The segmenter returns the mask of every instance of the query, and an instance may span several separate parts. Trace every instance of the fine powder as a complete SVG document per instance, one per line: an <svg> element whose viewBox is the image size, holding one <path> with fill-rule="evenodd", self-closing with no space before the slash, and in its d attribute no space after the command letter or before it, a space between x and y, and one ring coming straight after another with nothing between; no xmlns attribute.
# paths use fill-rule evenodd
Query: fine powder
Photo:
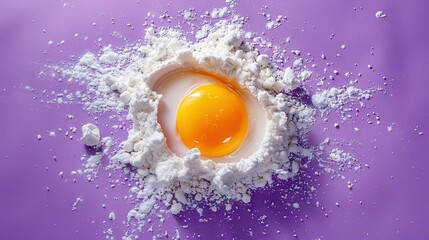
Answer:
<svg viewBox="0 0 429 240"><path fill-rule="evenodd" d="M201 214L203 204L215 210L223 205L228 212L233 201L250 202L252 190L270 185L275 177L282 180L287 180L299 174L300 169L306 167L302 159L311 160L319 156L307 143L307 132L316 119L316 110L323 114L340 107L350 101L359 101L371 98L371 91L358 89L352 86L323 90L313 95L311 99L315 109L299 100L291 93L302 85L312 76L312 72L303 65L301 58L296 59L292 66L281 69L268 55L262 54L250 43L244 41L251 34L243 30L244 18L234 15L231 20L222 20L212 24L205 24L195 34L196 42L186 40L185 33L177 29L151 27L146 30L145 43L138 43L127 45L120 49L114 49L110 46L105 46L99 54L87 53L71 68L55 67L55 71L72 82L87 86L87 91L79 91L74 94L89 112L118 112L116 116L118 121L131 121L132 125L126 140L122 139L118 149L110 158L109 169L122 169L136 184L129 190L140 202L128 212L128 220L136 219L140 228L157 203L162 202L173 215L187 209L195 209ZM148 80L161 76L175 68L195 68L223 76L236 82L241 88L246 89L256 98L269 115L265 135L261 145L251 155L236 162L220 163L207 159L201 159L201 154L198 149L192 149L183 157L179 157L168 148L164 134L158 121L158 104L162 96L151 90ZM81 174L95 175L102 158L107 156L113 140L109 137L100 139L100 132L94 124L85 124L82 128L82 141L85 145L104 148L102 152L89 157ZM341 150L331 151L330 157L333 162L350 161L355 158ZM221 17L228 12L220 9L211 14ZM115 213L109 215L109 219L115 219ZM300 56L299 50L294 50L295 55Z"/></svg>
<svg viewBox="0 0 429 240"><path fill-rule="evenodd" d="M210 28L210 32L206 37L195 43L187 42L178 30L148 28L145 37L147 44L130 46L121 51L114 51L109 47L104 48L102 54L98 57L90 53L85 54L73 69L63 70L62 73L78 81L84 81L89 87L89 93L85 101L85 107L90 111L123 110L129 112L127 117L134 124L128 134L128 139L121 144L121 149L112 157L112 161L127 169L128 164L136 168L131 168L131 177L139 182L138 190L134 190L142 204L128 213L130 218L142 219L149 212L156 200L161 200L166 206L170 206L171 213L176 214L186 207L195 207L200 200L215 206L239 199L247 204L251 199L250 190L270 184L274 175L281 179L291 178L299 172L300 158L311 157L311 153L297 139L302 139L313 121L314 110L283 93L283 89L289 91L298 87L310 74L301 77L290 68L282 71L270 64L268 56L258 54L250 44L244 43L242 25L236 22L221 21ZM226 76L251 92L269 113L268 124L264 139L259 149L255 149L253 154L236 162L224 163L217 163L209 159L201 160L201 155L198 149L192 149L183 157L178 157L168 149L165 138L157 119L158 102L161 97L149 88L147 81L153 73L168 72L171 65L201 69ZM96 145L93 134L86 133L94 131L92 125L85 125L83 129L85 144L91 146ZM134 60L125 67L115 67L119 63L130 56Z"/></svg>

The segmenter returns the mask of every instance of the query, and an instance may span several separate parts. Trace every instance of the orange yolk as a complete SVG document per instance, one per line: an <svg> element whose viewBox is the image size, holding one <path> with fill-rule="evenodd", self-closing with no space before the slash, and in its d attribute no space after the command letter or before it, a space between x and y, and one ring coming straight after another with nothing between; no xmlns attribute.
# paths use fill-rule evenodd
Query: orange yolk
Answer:
<svg viewBox="0 0 429 240"><path fill-rule="evenodd" d="M239 148L246 136L248 127L248 114L244 103L240 95L232 89L223 85L207 84L196 88L183 98L178 108L176 122L177 131L184 144L190 148L198 148L201 152L203 156L214 157L219 157L227 155L233 152Z"/></svg>

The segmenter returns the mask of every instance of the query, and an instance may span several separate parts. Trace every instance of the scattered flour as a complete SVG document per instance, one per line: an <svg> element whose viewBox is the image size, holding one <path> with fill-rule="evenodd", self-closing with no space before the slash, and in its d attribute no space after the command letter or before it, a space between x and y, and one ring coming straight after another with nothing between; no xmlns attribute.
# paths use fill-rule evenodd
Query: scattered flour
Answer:
<svg viewBox="0 0 429 240"><path fill-rule="evenodd" d="M344 162L349 161L354 159L352 155L349 153L344 152L344 151L337 148L336 148L332 150L331 151L329 154L329 158L334 161L337 162Z"/></svg>
<svg viewBox="0 0 429 240"><path fill-rule="evenodd" d="M267 19L267 21L266 26L265 26L267 30L270 30L275 29L282 25L282 23L286 21L288 19L285 16L281 15L279 15L275 20Z"/></svg>
<svg viewBox="0 0 429 240"><path fill-rule="evenodd" d="M110 148L112 147L114 143L112 138L110 137L104 137L99 141L97 145L95 145L96 149L96 151L94 155L88 156L86 154L82 155L81 159L83 163L82 169L80 169L76 171L72 171L72 174L81 174L86 176L88 180L91 180L98 172L99 167L103 158L103 157L107 156L110 152Z"/></svg>
<svg viewBox="0 0 429 240"><path fill-rule="evenodd" d="M266 28L269 30L273 29L274 27L275 29L276 24L275 26L275 21L270 21L266 23Z"/></svg>
<svg viewBox="0 0 429 240"><path fill-rule="evenodd" d="M72 205L72 211L78 210L77 209L77 207L80 202L83 202L83 200L82 196L78 197L77 197L75 201Z"/></svg>
<svg viewBox="0 0 429 240"><path fill-rule="evenodd" d="M381 19L388 17L387 16L384 12L380 10L381 11L377 11L375 14L376 18Z"/></svg>
<svg viewBox="0 0 429 240"><path fill-rule="evenodd" d="M193 43L184 39L182 32L172 29L148 28L145 37L147 43L132 45L118 52L107 46L98 57L91 53L86 53L72 69L58 70L66 77L77 82L86 84L92 96L82 98L85 108L94 112L112 110L128 112L128 118L134 123L128 134L128 139L121 144L121 149L111 158L111 162L128 172L137 183L135 194L141 203L128 213L129 219L145 220L157 200L169 207L171 213L176 214L189 207L194 208L199 201L216 206L232 200L238 200L247 203L251 201L251 190L271 184L274 174L284 180L298 175L301 157L311 157L311 152L295 139L305 139L305 134L313 122L314 110L296 100L288 94L280 93L286 86L288 91L299 87L304 79L310 77L311 71L297 76L291 68L280 70L269 63L269 57L254 50L250 44L243 42L243 33L239 19L234 22L222 21L214 25L205 25L196 34L197 42ZM157 73L168 70L173 65L183 68L197 68L220 75L226 76L251 92L270 115L266 132L261 146L249 156L237 162L217 163L209 159L202 160L198 149L192 149L183 157L179 157L168 149L160 124L157 121L158 101L162 97L150 89L147 80ZM100 137L98 128L90 123L82 127L83 134L82 141L88 146L96 146ZM102 153L89 157L85 165L85 173L92 173L101 161ZM121 59L132 58L130 63L121 65ZM119 67L110 67L115 63L119 63Z"/></svg>
<svg viewBox="0 0 429 240"><path fill-rule="evenodd" d="M136 221L138 230L144 225L148 215L157 208L157 203L163 203L171 214L179 214L186 209L195 209L202 216L202 204L216 212L222 204L227 211L231 210L233 201L252 202L252 190L273 184L273 176L285 181L298 175L301 169L306 167L302 159L312 160L319 157L307 144L307 133L314 122L316 110L324 114L340 108L349 102L371 99L371 91L359 89L353 86L335 87L317 92L311 98L315 109L297 99L292 91L304 86L314 73L305 68L300 50L292 50L296 58L291 67L281 68L266 54L260 53L247 39L252 39L254 34L241 30L245 21L240 16L234 16L229 20L221 20L216 23L206 23L195 31L195 42L187 41L184 32L172 28L150 27L146 29L145 42L127 45L120 49L114 49L110 46L104 47L98 55L90 52L83 55L75 65L70 68L54 67L55 71L69 82L87 86L86 91L66 92L59 95L62 103L78 99L89 112L116 112L118 120L125 121L121 114L126 116L126 120L132 123L126 139L122 139L114 154L110 156L110 148L114 143L111 137L101 138L99 128L93 124L83 124L81 141L88 146L94 146L97 151L93 156L82 155L83 169L75 173L84 174L90 179L96 175L103 157L109 155L110 161L108 169L121 169L135 185L130 187L130 193L138 202L127 214L128 221ZM203 159L198 149L190 149L185 156L180 157L170 150L158 119L158 104L162 96L152 90L149 80L158 78L176 68L192 68L224 76L250 92L264 108L268 115L266 131L262 143L251 155L236 162L219 163L211 159ZM326 161L319 162L319 166L327 172L335 172L332 166L361 168L354 156L339 148L329 150ZM214 19L223 18L230 14L231 8L225 7L206 12ZM278 16L277 20L267 22L266 29L274 29L287 19L283 16ZM192 11L184 9L181 13L183 18L190 21L196 14ZM320 152L328 147L331 140L327 138L319 147ZM79 197L73 205L73 211L83 199ZM112 211L107 217L113 221L117 218ZM299 209L299 202L287 205ZM134 239L125 235L124 239Z"/></svg>
<svg viewBox="0 0 429 240"><path fill-rule="evenodd" d="M350 153L345 151L345 150L337 148L333 148L335 149L331 149L328 153L328 159L326 160L320 160L319 162L319 166L324 169L325 172L333 174L343 179L345 178L344 175L339 174L338 172L343 172L347 169L349 169L357 172L361 171L362 167L362 164Z"/></svg>
<svg viewBox="0 0 429 240"><path fill-rule="evenodd" d="M183 18L188 21L194 18L195 18L195 12L188 10L184 10L182 13Z"/></svg>
<svg viewBox="0 0 429 240"><path fill-rule="evenodd" d="M335 87L328 89L315 93L312 97L312 102L315 107L323 113L328 113L329 111L338 109L342 106L352 101L356 101L367 100L373 96L371 95L372 91L370 90L364 90L357 88L353 86L347 86L349 87L335 88Z"/></svg>

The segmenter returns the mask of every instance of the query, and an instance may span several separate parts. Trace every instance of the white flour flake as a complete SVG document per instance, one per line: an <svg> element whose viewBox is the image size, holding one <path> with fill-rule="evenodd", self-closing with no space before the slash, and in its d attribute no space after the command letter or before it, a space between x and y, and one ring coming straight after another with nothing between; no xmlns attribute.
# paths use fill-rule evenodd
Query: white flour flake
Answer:
<svg viewBox="0 0 429 240"><path fill-rule="evenodd" d="M116 216L114 212L110 212L108 216L108 217L111 221L115 221L116 220Z"/></svg>
<svg viewBox="0 0 429 240"><path fill-rule="evenodd" d="M88 146L97 146L100 142L100 131L96 125L92 124L84 124L82 127L82 137L81 139L84 144Z"/></svg>
<svg viewBox="0 0 429 240"><path fill-rule="evenodd" d="M285 69L283 78L283 82L284 86L286 86L292 90L293 90L300 86L302 82L301 79L300 79L294 74L293 70L289 67Z"/></svg>
<svg viewBox="0 0 429 240"><path fill-rule="evenodd" d="M384 12L380 10L381 11L377 11L375 14L376 18L381 19L388 17L387 16Z"/></svg>

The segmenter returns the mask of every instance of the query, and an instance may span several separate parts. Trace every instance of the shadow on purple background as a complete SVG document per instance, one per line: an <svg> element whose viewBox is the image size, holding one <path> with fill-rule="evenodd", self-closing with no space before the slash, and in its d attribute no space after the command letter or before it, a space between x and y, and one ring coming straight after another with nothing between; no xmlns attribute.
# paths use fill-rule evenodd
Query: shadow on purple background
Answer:
<svg viewBox="0 0 429 240"><path fill-rule="evenodd" d="M287 182L275 179L271 188L255 191L252 197L252 201L248 205L244 204L235 203L232 210L228 211L224 211L224 206L220 206L219 210L214 212L207 207L203 207L203 216L200 217L196 210L185 211L175 218L181 226L186 226L185 232L191 236L194 234L203 236L222 237L228 239L242 239L255 238L259 239L264 238L271 239L286 234L290 236L296 235L305 228L306 219L321 219L324 215L322 208L316 207L316 201L310 192L310 187L320 185L319 179L315 179L314 172L317 167L313 166L311 168L305 169L297 179L287 181ZM299 208L294 208L291 203L299 203Z"/></svg>

